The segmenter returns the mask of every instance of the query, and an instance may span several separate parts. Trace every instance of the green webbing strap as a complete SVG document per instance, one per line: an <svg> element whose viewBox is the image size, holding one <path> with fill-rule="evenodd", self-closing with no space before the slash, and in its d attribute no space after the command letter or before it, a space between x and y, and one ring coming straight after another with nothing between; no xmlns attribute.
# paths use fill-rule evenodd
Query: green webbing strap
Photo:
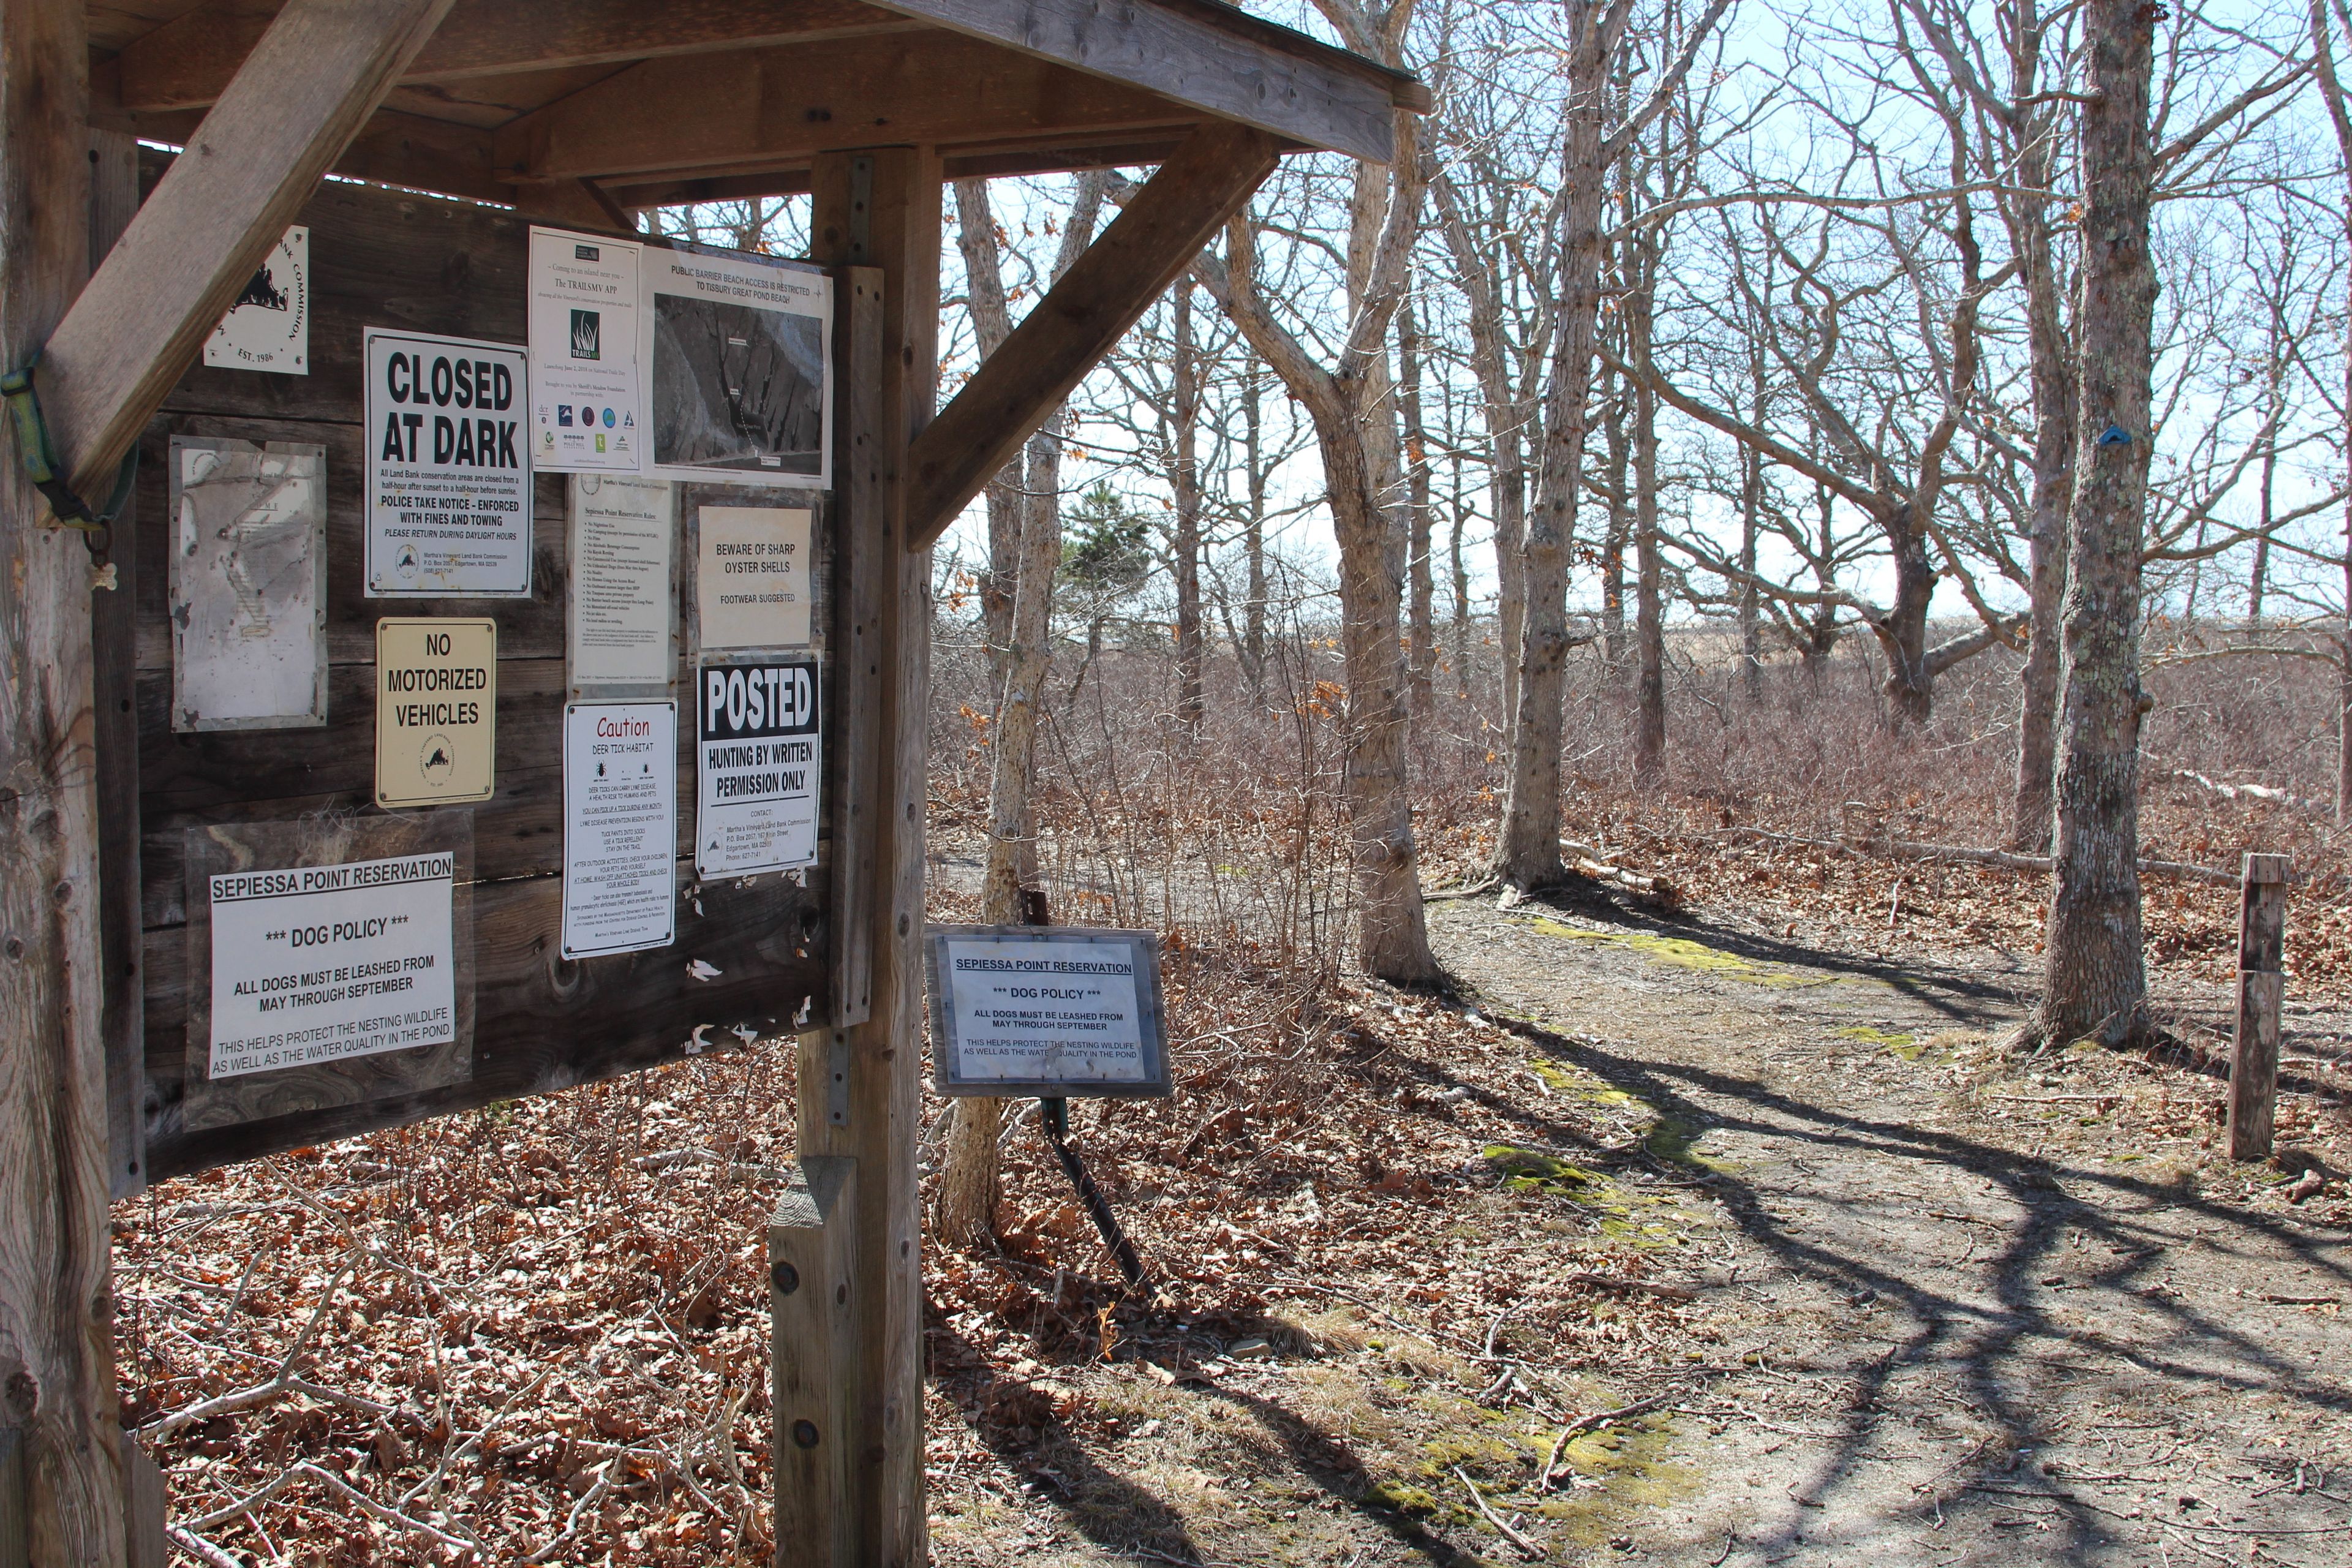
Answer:
<svg viewBox="0 0 2352 1568"><path fill-rule="evenodd" d="M0 398L5 398L15 424L18 446L29 479L47 500L58 523L95 535L105 533L128 502L135 483L138 454L135 444L120 467L115 489L102 512L95 512L71 489L64 474L34 387L33 375L38 355L23 368L0 374ZM103 546L93 537L92 554L103 554Z"/></svg>

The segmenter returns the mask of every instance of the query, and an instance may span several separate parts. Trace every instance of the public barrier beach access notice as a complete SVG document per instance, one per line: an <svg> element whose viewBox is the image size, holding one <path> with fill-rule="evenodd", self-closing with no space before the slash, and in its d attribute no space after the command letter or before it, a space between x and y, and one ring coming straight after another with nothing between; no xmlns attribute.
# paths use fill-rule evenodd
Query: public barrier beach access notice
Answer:
<svg viewBox="0 0 2352 1568"><path fill-rule="evenodd" d="M223 1078L451 1042L456 1031L454 944L455 855L442 852L338 865L216 874L211 877L211 1033L209 1078Z"/></svg>

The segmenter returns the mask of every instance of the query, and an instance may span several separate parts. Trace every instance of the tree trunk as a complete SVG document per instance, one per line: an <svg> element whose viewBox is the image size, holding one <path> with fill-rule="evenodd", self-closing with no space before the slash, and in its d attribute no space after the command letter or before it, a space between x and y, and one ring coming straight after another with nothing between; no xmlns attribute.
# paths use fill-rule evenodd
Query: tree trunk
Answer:
<svg viewBox="0 0 2352 1568"><path fill-rule="evenodd" d="M1201 599L1202 502L1197 451L1201 395L1199 355L1194 339L1191 277L1181 278L1173 288L1174 345L1171 476L1175 504L1172 549L1176 599L1177 715L1181 732L1189 740L1197 737L1204 710L1203 681L1204 657Z"/></svg>
<svg viewBox="0 0 2352 1568"><path fill-rule="evenodd" d="M1586 450L1604 241L1600 221L1604 192L1604 121L1608 107L1609 69L1625 12L1591 0L1567 0L1569 92L1563 165L1561 300L1546 403L1537 500L1528 515L1523 551L1525 605L1517 707L1510 737L1510 766L1494 870L1506 882L1523 889L1556 885L1567 877L1560 855L1560 784L1568 629L1566 592Z"/></svg>
<svg viewBox="0 0 2352 1568"><path fill-rule="evenodd" d="M1741 584L1738 606L1743 692L1751 705L1761 699L1761 633L1759 595L1755 579L1762 494L1762 458L1750 448L1742 447L1742 526L1740 567L1747 579Z"/></svg>
<svg viewBox="0 0 2352 1568"><path fill-rule="evenodd" d="M1018 560L1001 700L993 729L988 855L982 887L982 920L994 924L1025 923L1036 879L1033 793L1037 722L1051 660L1052 598L1061 556L1060 460L1067 412L1057 408L1027 444ZM936 1228L952 1244L971 1244L990 1237L1001 1185L998 1159L1004 1100L977 1096L955 1101L941 1172ZM1054 275L1057 280L1083 250L1093 234L1108 178L1091 171L1080 177Z"/></svg>
<svg viewBox="0 0 2352 1568"><path fill-rule="evenodd" d="M1456 697L1466 700L1470 695L1470 582L1464 552L1465 525L1467 515L1463 488L1463 466L1457 448L1451 465L1453 484L1449 524L1449 561L1451 590L1451 637Z"/></svg>
<svg viewBox="0 0 2352 1568"><path fill-rule="evenodd" d="M1601 615L1604 654L1612 677L1626 668L1625 565L1627 547L1633 536L1631 447L1628 433L1630 388L1618 387L1612 395L1605 390L1600 403L1604 411L1608 512L1601 555ZM1615 378L1606 367L1601 373L1604 390Z"/></svg>
<svg viewBox="0 0 2352 1568"><path fill-rule="evenodd" d="M1023 525L1023 479L1017 458L992 479L984 489L989 559L977 576L984 637L994 683L1001 689L1006 671ZM999 240L985 178L954 181L958 217L958 240L967 276L967 309L974 328L976 347L984 360L1012 331L1007 297L1003 284Z"/></svg>
<svg viewBox="0 0 2352 1568"><path fill-rule="evenodd" d="M2157 283L2148 241L2152 162L2147 126L2156 8L2133 0L2088 0L2084 15L2088 98L2081 109L2081 183L2087 197L2084 222L2077 442L2063 635L2053 888L2045 952L2045 991L2037 1017L2038 1032L2053 1043L2086 1037L2119 1044L2138 1031L2146 987L2137 862L2137 743L2145 701L2138 681L2137 628L2149 433L2152 321Z"/></svg>
<svg viewBox="0 0 2352 1568"><path fill-rule="evenodd" d="M1340 553L1340 593L1349 693L1345 782L1359 900L1359 960L1369 973L1397 984L1430 985L1444 978L1427 941L1406 770L1407 714L1400 619L1402 583L1390 563L1398 557L1389 537L1396 521L1390 510L1371 503L1374 481L1358 434L1366 422L1353 418L1321 440Z"/></svg>
<svg viewBox="0 0 2352 1568"><path fill-rule="evenodd" d="M1908 501L1895 504L1883 527L1893 554L1896 592L1891 608L1873 627L1890 667L1883 687L1898 721L1924 725L1932 713L1933 678L1927 662L1927 634L1936 574L1927 554L1926 535Z"/></svg>
<svg viewBox="0 0 2352 1568"><path fill-rule="evenodd" d="M80 533L55 525L9 440L0 482L0 1189L5 1189L7 1240L0 1248L0 1422L21 1443L0 1510L16 1516L16 1545L31 1563L121 1565L126 1552L108 1221L110 1150L104 1039L90 559ZM7 366L29 365L88 276L91 178L84 7L54 1L0 4L0 352Z"/></svg>
<svg viewBox="0 0 2352 1568"><path fill-rule="evenodd" d="M1267 477L1262 457L1262 419L1258 365L1253 362L1244 379L1244 398L1245 456L1248 504L1244 544L1247 583L1242 655L1244 670L1254 699L1264 700L1267 596L1265 546Z"/></svg>
<svg viewBox="0 0 2352 1568"><path fill-rule="evenodd" d="M2076 418L2074 367L2065 316L2065 291L2061 281L2045 199L2016 197L2012 233L2026 293L2030 373L2036 423L2028 569L2031 618L2021 684L2019 756L2010 835L2012 849L2037 854L2046 851L2051 838L2062 633ZM2027 192L2046 189L2052 174L2053 115L2045 108L2019 126L2019 183ZM2014 83L2018 99L2030 99L2039 91L2041 31L2034 29L2017 57Z"/></svg>
<svg viewBox="0 0 2352 1568"><path fill-rule="evenodd" d="M1634 552L1634 732L1633 736L1633 784L1646 795L1665 786L1665 608L1658 600L1658 402L1647 385L1639 385L1633 395L1633 545ZM1628 313L1627 331L1649 334L1649 310L1640 308ZM1633 349L1637 355L1650 357L1647 341Z"/></svg>
<svg viewBox="0 0 2352 1568"><path fill-rule="evenodd" d="M1422 398L1422 345L1410 287L1397 307L1400 372L1400 408L1407 468L1407 543L1409 594L1408 634L1409 639L1408 671L1411 711L1417 720L1425 720L1434 708L1432 678L1436 656L1433 607L1431 476Z"/></svg>

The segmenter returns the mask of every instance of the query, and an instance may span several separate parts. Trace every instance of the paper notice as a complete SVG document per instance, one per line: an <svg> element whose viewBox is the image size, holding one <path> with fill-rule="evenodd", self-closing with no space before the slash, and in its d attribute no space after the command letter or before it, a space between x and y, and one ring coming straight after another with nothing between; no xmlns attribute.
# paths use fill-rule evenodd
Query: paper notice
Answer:
<svg viewBox="0 0 2352 1568"><path fill-rule="evenodd" d="M172 729L178 732L321 726L327 716L325 449L323 446L174 436L172 440L170 620L173 643Z"/></svg>
<svg viewBox="0 0 2352 1568"><path fill-rule="evenodd" d="M211 921L210 1078L216 1079L451 1042L457 1027L453 941L454 855L443 852L348 864L219 874L210 877Z"/></svg>
<svg viewBox="0 0 2352 1568"><path fill-rule="evenodd" d="M646 254L639 340L647 384L651 471L661 478L824 489L829 483L831 279L819 271L764 258L682 247Z"/></svg>
<svg viewBox="0 0 2352 1568"><path fill-rule="evenodd" d="M675 938L677 752L675 702L573 704L566 709L564 755L564 877L561 955L580 958L667 946Z"/></svg>
<svg viewBox="0 0 2352 1568"><path fill-rule="evenodd" d="M522 427L526 355L510 345L369 330L365 335L367 438L366 595L370 597L528 596L531 589L531 505L528 446Z"/></svg>
<svg viewBox="0 0 2352 1568"><path fill-rule="evenodd" d="M571 588L568 626L569 678L573 689L635 685L666 689L672 679L674 505L670 483L631 477L573 476L569 484Z"/></svg>
<svg viewBox="0 0 2352 1568"><path fill-rule="evenodd" d="M803 647L810 643L812 616L807 584L813 512L805 509L703 507L698 510L697 606L701 650Z"/></svg>
<svg viewBox="0 0 2352 1568"><path fill-rule="evenodd" d="M528 316L533 466L546 471L636 473L641 468L639 330L641 247L632 242L533 227L530 235Z"/></svg>
<svg viewBox="0 0 2352 1568"><path fill-rule="evenodd" d="M818 705L818 668L813 658L757 664L704 667L698 679L696 865L705 877L740 876L811 865L817 859L818 799L822 768Z"/></svg>

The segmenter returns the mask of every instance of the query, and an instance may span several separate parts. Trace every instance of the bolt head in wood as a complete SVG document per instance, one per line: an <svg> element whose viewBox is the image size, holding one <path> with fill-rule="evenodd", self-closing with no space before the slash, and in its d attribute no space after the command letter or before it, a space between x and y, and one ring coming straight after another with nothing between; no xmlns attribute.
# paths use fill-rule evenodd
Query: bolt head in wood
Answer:
<svg viewBox="0 0 2352 1568"><path fill-rule="evenodd" d="M793 1423L791 1431L792 1438L796 1447L804 1449L812 1449L818 1446L821 1440L818 1429L813 1422L802 1418Z"/></svg>
<svg viewBox="0 0 2352 1568"><path fill-rule="evenodd" d="M779 1260L772 1267L772 1281L774 1289L779 1295L789 1295L796 1292L800 1285L800 1277L796 1267L788 1260Z"/></svg>

